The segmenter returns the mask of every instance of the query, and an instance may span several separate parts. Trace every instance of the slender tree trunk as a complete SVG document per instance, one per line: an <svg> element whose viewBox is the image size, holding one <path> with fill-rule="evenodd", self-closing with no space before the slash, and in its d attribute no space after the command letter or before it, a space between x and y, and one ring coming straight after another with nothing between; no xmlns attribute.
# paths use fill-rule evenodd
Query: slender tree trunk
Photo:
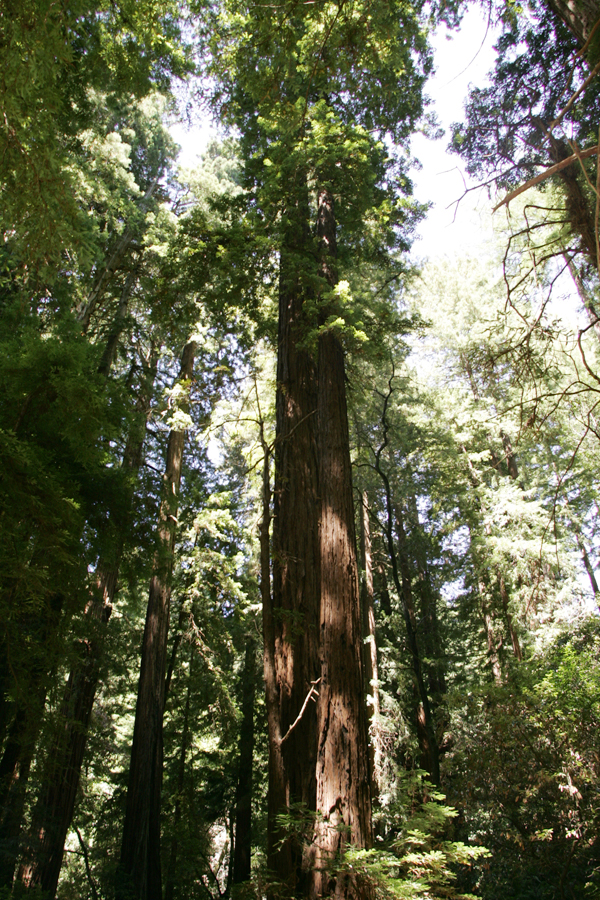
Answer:
<svg viewBox="0 0 600 900"><path fill-rule="evenodd" d="M509 596L504 577L501 571L497 570L497 576L498 584L502 605L504 615L508 629L515 657L520 663L522 660L522 653L518 636L510 610L509 605ZM510 439L502 430L500 433L504 447L508 473L511 480L516 481L518 477L518 468ZM520 488L524 489L522 483Z"/></svg>
<svg viewBox="0 0 600 900"><path fill-rule="evenodd" d="M374 798L378 793L381 773L382 755L380 728L380 705L377 649L375 623L372 557L368 501L367 494L365 490L361 495L361 551L364 576L361 592L361 601L364 645L363 654L365 689L367 696L367 708L369 728L369 750L372 794Z"/></svg>
<svg viewBox="0 0 600 900"><path fill-rule="evenodd" d="M380 596L380 604L382 613L388 617L392 615L392 609L386 573L384 565L380 562L379 562L376 569L378 575L381 583Z"/></svg>
<svg viewBox="0 0 600 900"><path fill-rule="evenodd" d="M118 238L105 265L100 271L96 281L89 295L81 305L76 314L83 331L87 332L93 315L98 305L116 272L119 268L135 236L135 230L128 225ZM144 209L151 198L158 184L158 175L152 182L146 191L140 203L140 210Z"/></svg>
<svg viewBox="0 0 600 900"><path fill-rule="evenodd" d="M498 650L501 645L497 641L494 625L494 620L490 612L486 582L481 574L478 577L478 587L483 620L486 635L488 650L488 655L495 683L500 686L503 681L502 672Z"/></svg>
<svg viewBox="0 0 600 900"><path fill-rule="evenodd" d="M305 181L299 188L304 201L286 211L289 223L281 256L277 376L275 470L273 536L273 597L268 590L268 571L264 563L262 579L265 652L264 658L269 734L268 866L280 882L293 891L302 891L306 876L303 841L291 836L286 839L277 817L291 808L315 811L317 729L315 704L305 700L319 676L319 558L318 525L320 511L315 430L317 397L316 367L309 351L303 347L310 325L304 310L307 289L303 281L304 257L309 248L308 222L308 194ZM262 552L268 552L267 536L263 535Z"/></svg>
<svg viewBox="0 0 600 900"><path fill-rule="evenodd" d="M318 351L318 419L319 481L321 498L320 539L320 638L321 678L318 701L317 818L315 822L314 865L310 895L314 898L329 895L341 898L365 897L365 888L348 872L333 879L328 868L348 842L359 849L371 845L371 805L369 785L368 742L363 687L361 643L362 636L348 427L343 349L335 333L327 331L320 335ZM317 229L322 251L321 273L332 288L335 284L336 230L333 195L324 189L320 192ZM321 315L324 320L328 311L323 310Z"/></svg>
<svg viewBox="0 0 600 900"><path fill-rule="evenodd" d="M430 692L438 713L442 713L438 726L442 726L442 732L449 722L447 708L442 711L441 706L446 702L442 699L446 692L445 653L439 629L438 612L439 593L435 589L432 581L424 537L420 524L416 497L412 491L408 499L408 523L410 527L412 557L415 564L417 576L417 591L420 602L422 627L425 654L430 661L426 668L427 678ZM408 471L412 480L412 473L409 466Z"/></svg>
<svg viewBox="0 0 600 900"><path fill-rule="evenodd" d="M45 786L33 812L31 835L24 862L20 866L18 878L29 889L40 884L46 896L54 898L62 865L65 839L72 819L89 724L98 678L101 636L97 635L81 643L79 664L70 673L60 713L64 726L52 742L43 778ZM97 617L101 628L106 625L112 606L108 603L89 603L86 613L89 619ZM114 591L109 572L102 574L100 588L106 598L108 591Z"/></svg>
<svg viewBox="0 0 600 900"><path fill-rule="evenodd" d="M119 340L125 326L127 310L130 295L135 285L137 278L137 270L132 270L127 275L121 292L121 296L118 309L113 322L106 342L104 352L98 370L99 373L108 377L115 358Z"/></svg>
<svg viewBox="0 0 600 900"><path fill-rule="evenodd" d="M416 630L410 573L406 555L403 550L405 542L402 521L397 515L398 553L394 539L394 517L390 481L381 464L381 457L388 444L388 433L387 408L393 392L394 371L391 373L388 392L384 399L381 421L383 432L383 440L375 455L375 468L384 485L386 520L384 527L384 535L392 570L393 581L401 603L413 673L415 691L422 707L417 716L417 727L423 752L426 744L427 752L423 754L429 762L428 770L433 782L438 785L440 780L439 765L439 752L433 715L423 675L423 670Z"/></svg>
<svg viewBox="0 0 600 900"><path fill-rule="evenodd" d="M249 881L251 873L252 775L254 745L254 711L256 680L255 641L250 636L246 643L242 691L242 719L239 742L239 766L235 810L235 836L233 860L233 885Z"/></svg>
<svg viewBox="0 0 600 900"><path fill-rule="evenodd" d="M32 717L25 708L21 707L17 712L11 726L0 765L0 888L11 888L15 869L20 850L20 838L27 785L39 728L34 726ZM42 697L37 721L40 721L39 715L43 706Z"/></svg>
<svg viewBox="0 0 600 900"><path fill-rule="evenodd" d="M600 316L597 309L584 285L571 257L565 253L563 255L567 263L568 268L582 303L587 313L590 324L593 328L599 341L600 339Z"/></svg>
<svg viewBox="0 0 600 900"><path fill-rule="evenodd" d="M583 563L589 578L596 603L600 606L600 591L597 579L588 553L582 537L580 529L575 528L575 532L577 543L581 553Z"/></svg>
<svg viewBox="0 0 600 900"><path fill-rule="evenodd" d="M157 529L158 545L150 587L142 654L121 853L116 889L117 900L162 900L160 848L160 817L163 749L162 738L170 599L170 579L172 571L179 489L186 432L171 430L168 441L162 498ZM191 382L196 344L192 341L187 344L183 352L179 380Z"/></svg>
<svg viewBox="0 0 600 900"><path fill-rule="evenodd" d="M439 748L433 707L425 680L421 655L420 639L417 634L417 623L412 586L411 571L407 547L407 540L401 510L396 506L396 525L398 540L398 559L401 578L401 592L410 647L414 647L413 665L416 681L418 704L416 720L421 756L421 765L428 773L435 784L440 784L439 755Z"/></svg>
<svg viewBox="0 0 600 900"><path fill-rule="evenodd" d="M193 642L191 646L185 707L177 777L177 790L173 823L173 836L170 849L168 868L165 885L164 900L173 900L177 878L176 878L178 854L178 835L181 819L183 791L185 782L185 773L187 750L189 745L190 727L190 713L193 663L195 651Z"/></svg>
<svg viewBox="0 0 600 900"><path fill-rule="evenodd" d="M523 658L517 631L515 629L513 619L509 609L509 597L504 578L502 574L498 571L498 582L504 615L506 620L513 649L514 654L517 660L521 662Z"/></svg>

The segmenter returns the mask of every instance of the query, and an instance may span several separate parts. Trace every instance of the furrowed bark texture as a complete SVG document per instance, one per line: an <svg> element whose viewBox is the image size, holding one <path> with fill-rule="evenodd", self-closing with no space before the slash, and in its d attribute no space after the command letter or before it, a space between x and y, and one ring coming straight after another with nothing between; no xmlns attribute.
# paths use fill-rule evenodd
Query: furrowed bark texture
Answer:
<svg viewBox="0 0 600 900"><path fill-rule="evenodd" d="M321 511L320 528L320 643L321 677L318 702L317 817L315 823L311 896L364 897L365 888L348 873L335 876L329 870L346 843L362 849L371 844L371 812L366 714L364 700L361 644L362 637L345 380L344 354L338 336L328 330L318 338L318 434ZM321 241L322 261L321 272L331 287L335 285L336 230L333 196L325 190L320 192L317 231Z"/></svg>
<svg viewBox="0 0 600 900"><path fill-rule="evenodd" d="M162 900L160 849L160 809L163 748L162 739L170 600L170 578L172 569L178 497L186 432L172 430L169 436L163 480L163 495L157 528L158 546L150 588L142 650L142 654L120 863L116 887L117 900ZM179 380L191 382L196 344L190 341L183 350Z"/></svg>
<svg viewBox="0 0 600 900"><path fill-rule="evenodd" d="M285 841L276 817L301 803L303 809L315 810L316 726L315 703L309 702L300 720L282 744L301 710L312 683L319 677L319 614L318 473L315 432L316 424L316 367L308 350L301 346L308 333L303 309L306 292L301 277L308 236L306 232L307 210L302 204L288 213L291 223L282 252L279 303L273 544L273 588L272 607L265 620L265 671L270 735L268 829L268 863L278 880L292 890L301 890L305 877L302 842L289 838Z"/></svg>

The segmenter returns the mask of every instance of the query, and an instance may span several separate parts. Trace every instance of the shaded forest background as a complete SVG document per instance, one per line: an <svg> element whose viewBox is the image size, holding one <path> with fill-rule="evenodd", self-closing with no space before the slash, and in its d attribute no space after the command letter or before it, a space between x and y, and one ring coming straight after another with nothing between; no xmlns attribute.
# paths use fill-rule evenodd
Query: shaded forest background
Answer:
<svg viewBox="0 0 600 900"><path fill-rule="evenodd" d="M459 28L462 5L386 2L180 3L175 0L5 0L0 9L0 220L0 897L197 899L314 896L544 900L600 897L599 350L599 8L590 2L489 5L489 16L502 29L488 86L471 88L464 119L446 139L490 192L490 208L509 198L511 215L485 257L414 263L409 254L416 225L428 212L412 193L410 139L417 129L435 131L423 92L433 65L428 35L440 23ZM343 494L341 451L326 442L346 401L352 497L345 529L348 553L331 577L336 590L356 548L361 591L349 638L313 637L319 629L289 589L319 576L324 597L326 547L341 539L318 505L329 492ZM352 703L366 740L351 782L354 810L339 809L335 850L327 849L320 797L333 776L309 781L332 719L341 734L320 761L356 759L340 750ZM195 170L181 171L168 125L182 115L181 97L214 115L229 138L211 145ZM343 644L348 709L324 723L323 711ZM294 654L301 657L285 708L282 672ZM288 801L275 806L279 753ZM576 304L579 325L574 331L560 304Z"/></svg>

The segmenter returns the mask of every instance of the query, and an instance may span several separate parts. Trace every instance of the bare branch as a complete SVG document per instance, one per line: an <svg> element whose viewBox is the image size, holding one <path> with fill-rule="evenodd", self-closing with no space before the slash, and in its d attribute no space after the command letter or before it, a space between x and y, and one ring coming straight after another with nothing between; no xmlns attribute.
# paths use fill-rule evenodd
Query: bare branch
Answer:
<svg viewBox="0 0 600 900"><path fill-rule="evenodd" d="M503 206L508 204L519 195L529 189L535 186L578 160L585 159L598 154L598 144L578 153L575 153L545 170L505 196L505 198L492 209L493 213Z"/></svg>
<svg viewBox="0 0 600 900"><path fill-rule="evenodd" d="M304 701L300 711L296 719L289 728L284 737L281 738L280 743L280 748L301 720L307 706L309 702L313 697L318 696L318 692L315 687L321 682L321 676L316 680L311 682L311 687Z"/></svg>

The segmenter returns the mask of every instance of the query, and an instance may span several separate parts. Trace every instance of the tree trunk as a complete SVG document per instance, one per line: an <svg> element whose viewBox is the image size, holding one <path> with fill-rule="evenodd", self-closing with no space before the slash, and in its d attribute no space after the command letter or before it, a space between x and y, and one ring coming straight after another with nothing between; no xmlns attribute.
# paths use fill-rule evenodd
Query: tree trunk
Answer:
<svg viewBox="0 0 600 900"><path fill-rule="evenodd" d="M118 900L162 900L160 848L160 817L163 745L162 738L170 599L170 578L172 572L178 498L186 432L172 430L169 436L163 480L163 493L158 522L158 547L154 563L154 574L151 580L142 651L141 664L119 871L117 875L116 894ZM196 344L192 340L184 347L179 380L191 382Z"/></svg>
<svg viewBox="0 0 600 900"><path fill-rule="evenodd" d="M281 255L277 376L275 470L273 536L273 597L268 589L268 534L262 536L261 554L267 552L267 564L262 566L263 615L265 648L265 673L269 734L268 864L278 881L292 891L302 891L306 876L303 841L291 835L287 839L277 817L289 811L315 810L316 786L315 782L317 731L315 704L305 700L319 676L319 554L318 533L319 509L316 443L316 368L310 352L302 346L310 325L303 306L308 292L303 282L303 264L308 245L308 194L305 179L299 190L304 199L286 211L288 226Z"/></svg>
<svg viewBox="0 0 600 900"><path fill-rule="evenodd" d="M421 753L421 767L427 771L435 784L440 784L439 755L439 748L434 714L424 676L421 654L420 639L417 635L417 623L414 604L409 556L403 518L400 509L396 506L396 525L398 540L398 559L401 578L401 592L398 584L399 591L403 604L409 646L412 652L418 703L416 719L417 731Z"/></svg>
<svg viewBox="0 0 600 900"><path fill-rule="evenodd" d="M111 559L99 559L96 575L96 587L84 613L89 625L89 638L81 643L79 659L70 673L59 715L60 721L48 755L43 775L42 792L33 811L29 847L17 877L29 888L39 885L46 896L54 898L62 865L65 841L73 816L90 719L97 689L107 624L110 617L117 586L125 525L117 525L117 546ZM132 429L125 450L122 464L133 476L139 469L148 413L157 365L157 355L151 353L137 406L140 419Z"/></svg>
<svg viewBox="0 0 600 900"><path fill-rule="evenodd" d="M562 21L578 40L581 48L585 44L600 16L600 7L597 0L547 0L547 5Z"/></svg>
<svg viewBox="0 0 600 900"><path fill-rule="evenodd" d="M486 636L488 649L488 657L491 667L494 680L497 685L501 685L503 681L502 672L498 650L500 649L502 642L498 643L497 640L494 625L494 620L490 612L487 587L482 575L478 575L478 587L480 598L481 609Z"/></svg>
<svg viewBox="0 0 600 900"><path fill-rule="evenodd" d="M11 726L0 765L0 888L11 889L16 864L20 849L20 837L27 784L39 729L34 724L33 718L23 706L17 712ZM39 722L44 698L42 698L37 721Z"/></svg>
<svg viewBox="0 0 600 900"><path fill-rule="evenodd" d="M173 823L173 837L171 843L165 887L165 900L173 900L176 881L178 850L178 832L181 819L182 798L185 780L185 768L190 729L190 714L193 662L195 650L193 642L191 646L185 708L177 777L177 791Z"/></svg>
<svg viewBox="0 0 600 900"><path fill-rule="evenodd" d="M361 601L364 645L363 652L365 691L367 695L367 708L369 728L369 750L372 796L378 795L381 772L382 754L380 727L380 704L377 650L375 624L373 576L368 500L366 490L361 495L361 551L364 576L361 592Z"/></svg>
<svg viewBox="0 0 600 900"><path fill-rule="evenodd" d="M318 701L317 814L314 837L314 864L310 894L314 898L329 895L341 898L365 897L365 889L348 871L336 877L328 869L348 843L360 849L371 845L371 805L369 785L368 742L363 692L361 623L345 381L344 353L338 337L331 330L320 334L318 350L318 419L319 481L321 497L320 542L320 639L321 678ZM322 251L321 273L332 288L335 284L336 230L333 196L326 190L320 192L317 229Z"/></svg>
<svg viewBox="0 0 600 900"><path fill-rule="evenodd" d="M15 714L8 733L0 763L0 889L11 887L20 850L20 840L27 785L41 724L49 678L52 673L54 662L48 663L48 657L51 653L50 640L56 632L63 605L63 597L58 593L47 599L43 609L28 635L31 640L29 651L33 661L30 670L27 684L17 684L18 691Z"/></svg>
<svg viewBox="0 0 600 900"><path fill-rule="evenodd" d="M517 631L515 630L513 619L509 609L509 597L504 578L502 574L498 571L498 581L503 610L512 644L514 654L517 660L521 662L523 658Z"/></svg>
<svg viewBox="0 0 600 900"><path fill-rule="evenodd" d="M405 539L402 518L396 509L396 527L398 539L398 553L394 539L394 513L390 481L388 476L381 466L381 457L388 444L389 427L387 417L387 408L393 393L393 381L395 376L392 368L381 416L381 423L383 431L383 440L375 454L375 470L381 478L384 488L386 521L384 527L384 536L391 565L393 580L402 608L414 679L414 687L420 706L417 710L417 729L422 753L427 763L427 769L434 783L438 785L440 780L439 765L439 751L431 706L423 675L423 670L416 630L416 626L409 565L405 549Z"/></svg>
<svg viewBox="0 0 600 900"><path fill-rule="evenodd" d="M243 677L242 716L239 743L239 767L236 793L235 816L235 838L233 860L233 885L250 881L251 869L251 828L252 796L252 774L254 743L254 710L256 679L255 644L253 637L248 637L246 645Z"/></svg>
<svg viewBox="0 0 600 900"><path fill-rule="evenodd" d="M567 263L568 268L582 303L587 313L590 324L593 328L599 341L600 339L600 316L594 303L589 293L586 289L571 257L565 253L563 255Z"/></svg>

